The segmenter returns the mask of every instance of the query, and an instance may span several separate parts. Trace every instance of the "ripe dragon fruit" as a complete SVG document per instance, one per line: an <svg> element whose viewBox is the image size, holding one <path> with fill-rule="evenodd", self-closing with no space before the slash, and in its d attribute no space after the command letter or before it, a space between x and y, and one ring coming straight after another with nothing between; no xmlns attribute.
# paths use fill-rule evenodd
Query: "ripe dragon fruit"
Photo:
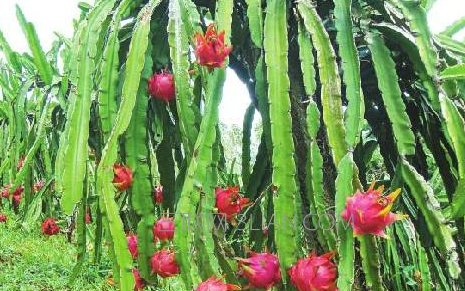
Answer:
<svg viewBox="0 0 465 291"><path fill-rule="evenodd" d="M116 163L115 163L113 168L114 172L114 177L112 182L114 186L119 190L117 191L123 191L129 188L132 184L133 179L132 176L132 171L130 167L128 166L123 166Z"/></svg>
<svg viewBox="0 0 465 291"><path fill-rule="evenodd" d="M240 213L243 208L250 204L248 198L242 198L238 192L239 190L239 186L234 187L229 187L225 189L218 187L215 189L216 201L216 207L219 213L223 213L226 214L226 218L230 223L235 224L235 216Z"/></svg>
<svg viewBox="0 0 465 291"><path fill-rule="evenodd" d="M146 286L145 281L143 278L141 278L140 274L138 270L139 269L133 269L132 271L135 281L134 291L136 291L143 290L145 287Z"/></svg>
<svg viewBox="0 0 465 291"><path fill-rule="evenodd" d="M0 214L0 223L5 223L7 220L7 216L4 214Z"/></svg>
<svg viewBox="0 0 465 291"><path fill-rule="evenodd" d="M210 24L207 28L207 30L204 36L198 33L195 35L196 43L195 53L199 64L208 68L209 72L215 68L219 68L224 66L225 60L232 50L232 46L225 46L224 40L225 36L225 31L223 31L218 35L217 31L213 24Z"/></svg>
<svg viewBox="0 0 465 291"><path fill-rule="evenodd" d="M240 286L223 283L222 279L221 279L214 277L212 277L205 281L200 283L197 288L196 291L224 291L237 290L241 290Z"/></svg>
<svg viewBox="0 0 465 291"><path fill-rule="evenodd" d="M252 253L248 259L240 259L238 262L239 274L249 279L249 285L255 288L262 288L266 290L270 289L275 285L281 283L281 273L278 259L276 255L268 253Z"/></svg>
<svg viewBox="0 0 465 291"><path fill-rule="evenodd" d="M41 180L34 184L33 189L34 192L36 193L40 191L43 187L45 184L45 182Z"/></svg>
<svg viewBox="0 0 465 291"><path fill-rule="evenodd" d="M56 223L55 219L53 218L47 218L42 224L42 233L48 236L56 235L60 230L60 228Z"/></svg>
<svg viewBox="0 0 465 291"><path fill-rule="evenodd" d="M149 91L152 97L157 99L161 99L167 103L175 98L175 91L174 76L169 73L162 72L158 74L156 72L149 80Z"/></svg>
<svg viewBox="0 0 465 291"><path fill-rule="evenodd" d="M1 196L4 198L9 198L9 193L13 184L11 183L8 185L4 185L1 192ZM12 194L13 198L14 196L18 196L20 197L23 193L24 189L22 186L18 186Z"/></svg>
<svg viewBox="0 0 465 291"><path fill-rule="evenodd" d="M1 193L1 197L5 198L9 198L9 191L11 187L11 183L10 185L4 185L2 188Z"/></svg>
<svg viewBox="0 0 465 291"><path fill-rule="evenodd" d="M162 204L164 199L163 192L163 187L160 185L159 185L155 188L154 193L154 199L156 203L156 204L160 205Z"/></svg>
<svg viewBox="0 0 465 291"><path fill-rule="evenodd" d="M159 240L163 242L165 241L169 241L173 239L175 230L175 223L173 219L168 217L161 217L153 226L153 232L155 241Z"/></svg>
<svg viewBox="0 0 465 291"><path fill-rule="evenodd" d="M288 271L292 284L300 291L337 291L336 283L337 275L337 268L335 263L330 260L334 257L334 252L326 253L318 257L314 251L306 259L299 259L295 265L291 267Z"/></svg>
<svg viewBox="0 0 465 291"><path fill-rule="evenodd" d="M170 250L163 249L155 253L154 253L151 259L152 273L157 273L160 277L165 278L172 277L179 274L180 270L178 265L175 259L175 255L174 251Z"/></svg>
<svg viewBox="0 0 465 291"><path fill-rule="evenodd" d="M374 183L367 192L363 193L361 191L357 191L354 196L347 198L346 206L341 215L343 219L353 225L353 232L354 236L369 234L386 238L384 231L386 226L390 225L396 221L404 218L405 216L390 212L394 202L401 192L400 188L386 196L382 196L383 187L374 190Z"/></svg>
<svg viewBox="0 0 465 291"><path fill-rule="evenodd" d="M127 240L128 248L131 254L133 259L136 259L138 254L138 243L137 236L133 234L128 234L126 238Z"/></svg>

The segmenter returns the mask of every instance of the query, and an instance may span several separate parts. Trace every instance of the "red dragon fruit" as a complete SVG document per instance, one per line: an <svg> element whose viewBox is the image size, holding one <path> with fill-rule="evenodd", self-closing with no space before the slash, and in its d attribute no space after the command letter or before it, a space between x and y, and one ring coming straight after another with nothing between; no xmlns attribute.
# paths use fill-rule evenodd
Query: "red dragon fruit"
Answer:
<svg viewBox="0 0 465 291"><path fill-rule="evenodd" d="M135 284L134 291L144 290L142 289L144 289L146 285L144 279L142 278L141 277L139 272L138 269L133 269L132 272L135 280Z"/></svg>
<svg viewBox="0 0 465 291"><path fill-rule="evenodd" d="M37 193L38 192L42 189L45 184L45 182L41 180L34 184L33 189L33 191Z"/></svg>
<svg viewBox="0 0 465 291"><path fill-rule="evenodd" d="M196 41L196 45L195 54L196 54L198 63L203 66L207 67L209 71L213 70L215 68L219 68L224 66L225 60L228 56L232 50L232 46L226 46L224 42L225 34L225 30L218 34L213 24L210 24L207 28L207 30L204 36L198 33L195 36Z"/></svg>
<svg viewBox="0 0 465 291"><path fill-rule="evenodd" d="M164 198L163 187L160 185L159 185L155 188L154 193L154 199L156 203L156 204L161 205L163 202Z"/></svg>
<svg viewBox="0 0 465 291"><path fill-rule="evenodd" d="M216 207L219 213L222 213L226 215L226 218L230 223L235 224L235 216L240 213L243 208L250 204L248 198L242 198L238 192L239 190L239 186L234 187L229 187L225 189L218 187L215 189L216 199Z"/></svg>
<svg viewBox="0 0 465 291"><path fill-rule="evenodd" d="M236 290L240 290L242 289L238 286L224 283L223 280L215 277L212 277L205 281L206 282L201 282L198 286L196 290L197 291L225 291Z"/></svg>
<svg viewBox="0 0 465 291"><path fill-rule="evenodd" d="M334 252L326 253L318 257L314 251L306 259L299 259L295 265L291 267L288 271L292 284L300 291L337 291L336 283L337 275L337 268L335 263L330 260L334 257Z"/></svg>
<svg viewBox="0 0 465 291"><path fill-rule="evenodd" d="M271 288L275 285L281 283L281 275L279 263L277 256L273 254L267 253L252 253L248 259L240 259L238 263L239 270L239 274L249 279L249 285L255 288L262 288L267 290Z"/></svg>
<svg viewBox="0 0 465 291"><path fill-rule="evenodd" d="M113 168L114 172L114 177L112 182L114 186L119 190L117 191L123 191L129 188L132 184L133 179L132 176L132 171L130 167L128 166L123 166L116 163L115 163Z"/></svg>
<svg viewBox="0 0 465 291"><path fill-rule="evenodd" d="M56 223L55 219L53 218L47 218L42 224L42 233L48 236L56 235L60 230L60 228Z"/></svg>
<svg viewBox="0 0 465 291"><path fill-rule="evenodd" d="M5 223L7 220L7 216L4 214L0 214L0 223Z"/></svg>
<svg viewBox="0 0 465 291"><path fill-rule="evenodd" d="M149 80L149 91L152 97L158 99L168 102L175 98L175 91L174 76L169 73L162 72L160 73L155 73Z"/></svg>
<svg viewBox="0 0 465 291"><path fill-rule="evenodd" d="M13 196L12 199L13 205L16 209L19 206L22 200L22 197L18 195L19 196Z"/></svg>
<svg viewBox="0 0 465 291"><path fill-rule="evenodd" d="M153 228L153 232L155 241L159 240L163 242L165 241L169 241L173 239L175 230L175 223L173 219L168 217L162 217L154 224Z"/></svg>
<svg viewBox="0 0 465 291"><path fill-rule="evenodd" d="M9 198L9 191L11 186L9 185L4 185L2 188L1 193L1 197L5 198Z"/></svg>
<svg viewBox="0 0 465 291"><path fill-rule="evenodd" d="M363 193L361 191L357 191L354 196L347 198L346 206L341 215L343 219L353 225L353 232L354 236L369 234L382 237L386 237L384 230L386 226L390 225L396 221L404 218L405 216L390 212L394 202L401 192L400 188L386 196L382 196L383 187L374 190L374 183L367 192Z"/></svg>
<svg viewBox="0 0 465 291"><path fill-rule="evenodd" d="M175 258L175 253L171 250L162 249L161 251L154 253L151 259L152 273L157 273L160 277L165 278L172 277L179 274L180 270Z"/></svg>
<svg viewBox="0 0 465 291"><path fill-rule="evenodd" d="M136 259L138 254L138 243L137 236L133 234L128 234L126 238L127 238L127 240L128 248L131 254L133 259Z"/></svg>
<svg viewBox="0 0 465 291"><path fill-rule="evenodd" d="M13 205L16 209L18 207L21 202L22 198L22 196L24 189L22 186L18 186L12 194L13 197L12 198Z"/></svg>
<svg viewBox="0 0 465 291"><path fill-rule="evenodd" d="M1 196L4 198L9 198L9 193L13 184L11 183L8 185L4 185L1 191ZM18 186L12 194L12 196L21 196L23 193L24 189L22 186Z"/></svg>

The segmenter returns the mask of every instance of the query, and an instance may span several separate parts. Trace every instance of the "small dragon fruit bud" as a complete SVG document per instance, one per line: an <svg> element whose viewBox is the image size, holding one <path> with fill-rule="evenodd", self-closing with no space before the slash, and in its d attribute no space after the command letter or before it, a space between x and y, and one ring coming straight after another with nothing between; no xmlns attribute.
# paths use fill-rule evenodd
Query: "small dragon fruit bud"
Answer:
<svg viewBox="0 0 465 291"><path fill-rule="evenodd" d="M234 187L229 187L225 189L218 187L215 189L216 199L216 207L219 213L223 213L226 214L226 218L230 223L235 224L235 216L240 213L243 208L250 204L248 198L242 198L239 193L239 186Z"/></svg>
<svg viewBox="0 0 465 291"><path fill-rule="evenodd" d="M337 291L336 283L337 275L337 268L334 262L330 261L334 257L334 252L327 253L321 256L317 256L314 252L304 259L299 259L295 265L291 267L288 271L292 284L300 291Z"/></svg>
<svg viewBox="0 0 465 291"><path fill-rule="evenodd" d="M196 291L224 291L237 290L241 290L240 286L235 285L227 284L222 281L222 279L219 279L215 277L212 277L205 281L200 283L197 288Z"/></svg>
<svg viewBox="0 0 465 291"><path fill-rule="evenodd" d="M160 205L161 204L162 204L164 199L163 192L163 187L160 185L159 185L155 188L154 193L154 197L156 204Z"/></svg>
<svg viewBox="0 0 465 291"><path fill-rule="evenodd" d="M7 220L7 216L4 214L0 214L0 223L5 223Z"/></svg>
<svg viewBox="0 0 465 291"><path fill-rule="evenodd" d="M162 72L158 74L156 72L149 80L149 91L152 97L163 100L167 103L175 98L175 93L174 76L169 73Z"/></svg>
<svg viewBox="0 0 465 291"><path fill-rule="evenodd" d="M112 182L114 186L119 190L117 191L123 191L127 189L131 186L133 180L132 175L132 171L130 167L128 166L123 166L116 163L115 163L113 168L114 172L114 177Z"/></svg>
<svg viewBox="0 0 465 291"><path fill-rule="evenodd" d="M249 285L255 288L262 288L266 290L270 289L275 285L281 283L281 275L279 263L277 256L273 254L267 253L252 253L248 259L240 259L238 263L239 270L240 270L239 274L249 279Z"/></svg>
<svg viewBox="0 0 465 291"><path fill-rule="evenodd" d="M175 255L174 251L170 250L163 249L163 250L157 252L152 256L151 260L152 272L157 274L163 278L171 277L179 274L180 270L178 265L175 259Z"/></svg>
<svg viewBox="0 0 465 291"><path fill-rule="evenodd" d="M11 188L11 184L7 185L4 185L2 188L1 193L1 197L5 198L9 198L9 192Z"/></svg>
<svg viewBox="0 0 465 291"><path fill-rule="evenodd" d="M354 236L369 234L382 237L386 237L384 231L385 227L390 225L396 221L404 218L405 216L390 212L394 202L401 192L400 188L386 196L382 196L383 187L374 190L374 183L367 192L363 193L361 191L357 191L354 196L347 198L346 206L341 215L343 219L353 225L353 230Z"/></svg>
<svg viewBox="0 0 465 291"><path fill-rule="evenodd" d="M224 42L225 34L225 30L218 34L213 24L210 24L207 28L207 30L204 36L198 33L195 35L196 43L195 54L196 54L198 63L203 66L207 67L209 71L213 70L215 68L219 68L224 66L225 60L228 56L232 50L232 46L226 46Z"/></svg>
<svg viewBox="0 0 465 291"><path fill-rule="evenodd" d="M41 180L34 184L33 189L34 192L36 193L40 191L43 187L45 184L45 182Z"/></svg>
<svg viewBox="0 0 465 291"><path fill-rule="evenodd" d="M131 254L133 259L136 259L138 254L138 243L137 236L133 234L130 234L126 236L127 240L128 248Z"/></svg>
<svg viewBox="0 0 465 291"><path fill-rule="evenodd" d="M153 228L153 232L155 241L159 240L163 242L164 241L169 241L173 239L175 230L175 223L173 219L168 217L162 217L154 224Z"/></svg>
<svg viewBox="0 0 465 291"><path fill-rule="evenodd" d="M138 269L133 269L132 272L135 280L135 284L134 291L144 290L142 289L144 289L146 285L144 279L142 278L141 277L139 272Z"/></svg>
<svg viewBox="0 0 465 291"><path fill-rule="evenodd" d="M88 209L86 210L85 219L85 224L90 224L92 219L91 215Z"/></svg>
<svg viewBox="0 0 465 291"><path fill-rule="evenodd" d="M42 233L48 236L51 236L56 234L60 231L60 227L56 224L56 222L54 218L47 218L42 224Z"/></svg>
<svg viewBox="0 0 465 291"><path fill-rule="evenodd" d="M26 156L22 155L19 160L16 168L18 172L21 168L22 168L24 164L25 157Z"/></svg>

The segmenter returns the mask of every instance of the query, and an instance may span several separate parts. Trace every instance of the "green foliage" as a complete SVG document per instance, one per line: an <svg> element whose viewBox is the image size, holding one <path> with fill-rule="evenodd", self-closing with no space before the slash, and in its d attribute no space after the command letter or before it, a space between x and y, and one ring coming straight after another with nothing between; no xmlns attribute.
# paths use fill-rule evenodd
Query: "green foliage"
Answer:
<svg viewBox="0 0 465 291"><path fill-rule="evenodd" d="M17 7L18 20L28 42L30 53L16 53L0 31L0 180L8 197L0 198L0 213L8 213L8 224L0 223L0 289L11 290L114 290L134 291L133 268L137 268L147 284L147 290L195 290L199 282L213 276L224 276L225 282L246 286L238 263L250 250L278 254L283 280L274 290L294 290L286 270L313 251L318 255L335 250L338 270L337 286L340 291L361 290L463 290L465 187L465 95L464 43L451 38L465 26L462 18L437 36L429 31L426 13L435 0L340 0L328 1L234 0L203 1L181 0L113 0L79 4L81 12L71 39L59 34L48 52L41 47L35 28ZM389 240L367 234L353 238L353 229L340 219L349 197L358 190L363 191L373 181L387 189L402 188L402 197L385 211L409 214L384 230ZM233 112L245 116L242 126L219 123L219 107L225 90L235 90L224 83L231 70L247 85L251 103L245 112ZM237 215L238 226L230 220L211 229L211 214L220 211L215 196L215 187L239 186L239 193L251 203ZM207 37L207 42L221 40L234 47L221 68L203 68L197 41L211 23L220 35ZM167 279L152 273L150 261L154 252L163 248L174 249L180 275ZM167 103L149 94L148 78L161 71L174 74L175 99ZM158 242L153 237L152 224L169 211L176 222L173 242ZM112 183L114 163L126 164L132 171L132 184L127 190L118 191ZM46 239L39 233L40 223L46 217L56 217L63 233ZM138 235L138 257L134 259L129 254L126 233ZM163 203L155 201L154 188L163 187ZM14 194L18 185L24 188L20 203ZM384 206L391 201L387 196L375 201ZM336 229L325 229L332 224L333 213ZM256 109L262 118L256 122Z"/></svg>

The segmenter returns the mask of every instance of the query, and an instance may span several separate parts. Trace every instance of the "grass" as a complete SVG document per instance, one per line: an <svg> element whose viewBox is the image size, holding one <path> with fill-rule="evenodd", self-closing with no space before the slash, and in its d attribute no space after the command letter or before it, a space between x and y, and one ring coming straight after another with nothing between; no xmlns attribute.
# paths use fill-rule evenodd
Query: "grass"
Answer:
<svg viewBox="0 0 465 291"><path fill-rule="evenodd" d="M0 223L0 291L64 291L79 290L92 291L96 290L103 291L115 289L107 284L105 280L111 267L106 258L98 267L87 260L81 273L71 287L68 282L76 260L76 249L74 245L67 242L63 234L50 237L46 237L40 233L40 223L31 231L24 230L16 223L14 214L6 212L8 219L7 224Z"/></svg>

